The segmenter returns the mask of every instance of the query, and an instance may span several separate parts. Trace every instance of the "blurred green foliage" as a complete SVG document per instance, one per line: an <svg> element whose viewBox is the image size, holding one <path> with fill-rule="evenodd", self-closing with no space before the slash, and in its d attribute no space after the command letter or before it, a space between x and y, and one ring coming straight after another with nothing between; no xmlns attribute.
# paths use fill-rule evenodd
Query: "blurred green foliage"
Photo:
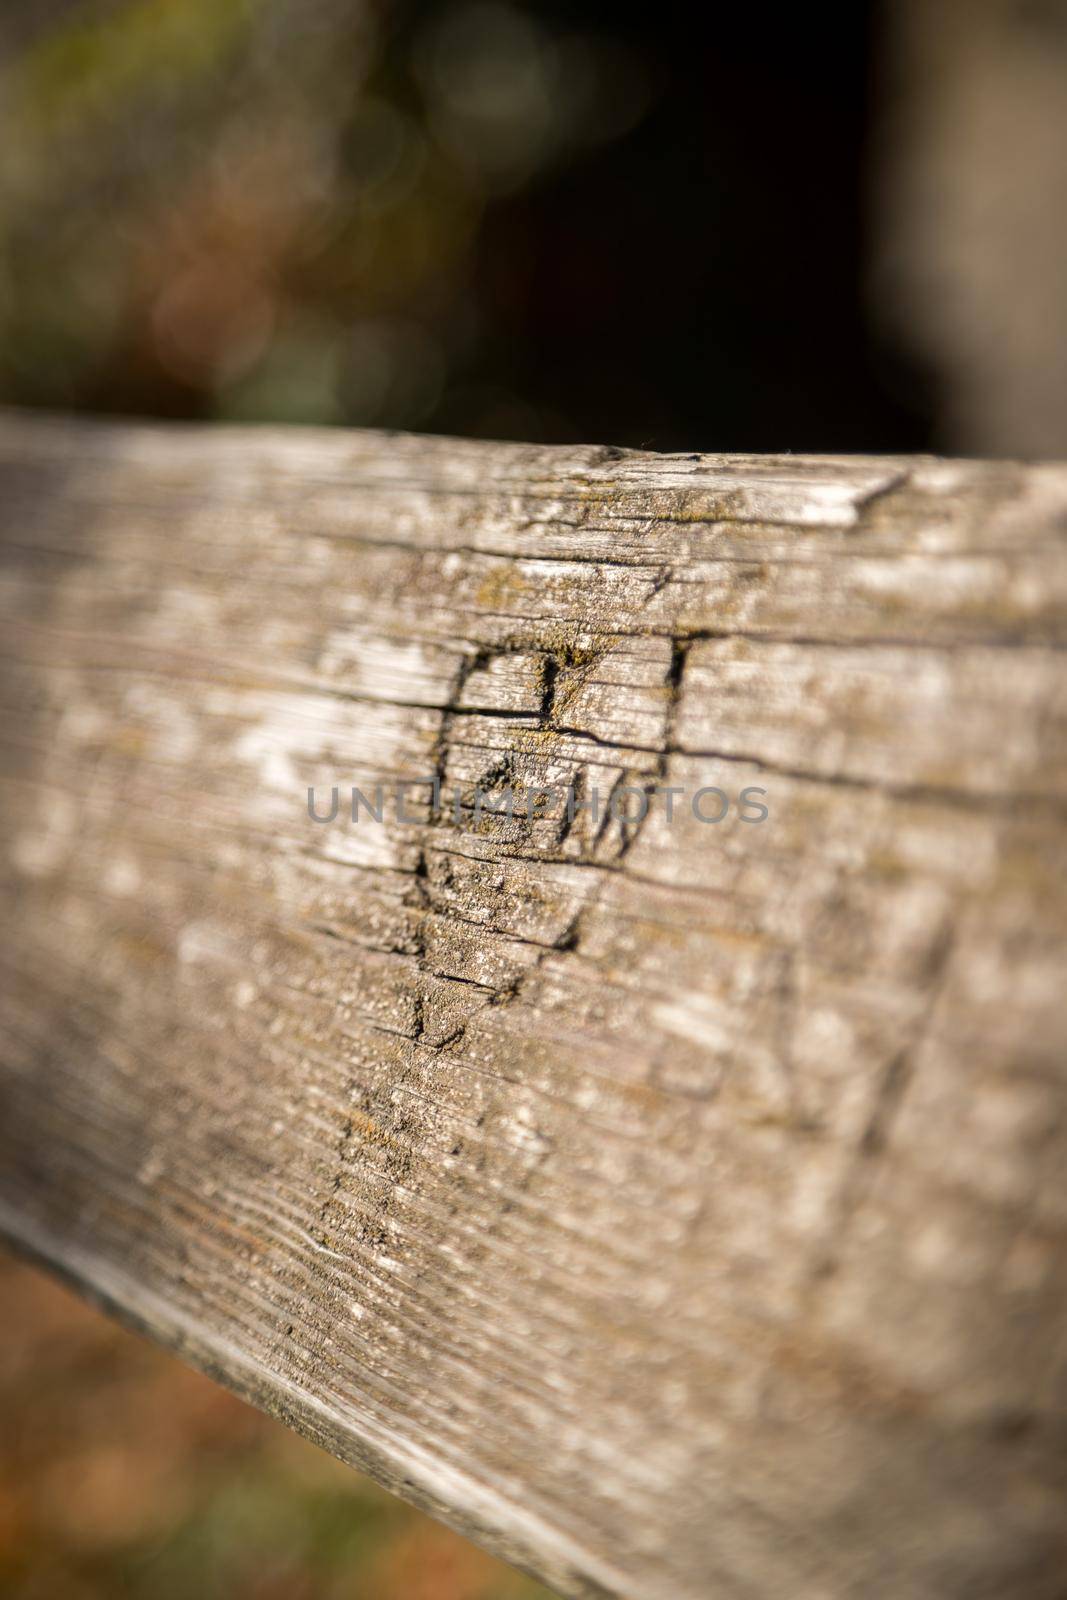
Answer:
<svg viewBox="0 0 1067 1600"><path fill-rule="evenodd" d="M578 152L625 133L650 102L650 82L639 58L609 35L548 26L500 0L422 7L377 0L134 0L41 6L34 0L8 0L0 40L0 398L30 404L207 417L416 426L542 431L519 396L472 378L484 332L472 250L486 206Z"/></svg>
<svg viewBox="0 0 1067 1600"><path fill-rule="evenodd" d="M0 12L0 402L174 417L359 424L503 438L600 441L668 449L916 450L930 446L937 390L911 363L871 291L871 217L881 202L867 154L878 121L874 66L879 0L814 10L779 0L758 7L708 6L666 17L637 0L5 0Z"/></svg>

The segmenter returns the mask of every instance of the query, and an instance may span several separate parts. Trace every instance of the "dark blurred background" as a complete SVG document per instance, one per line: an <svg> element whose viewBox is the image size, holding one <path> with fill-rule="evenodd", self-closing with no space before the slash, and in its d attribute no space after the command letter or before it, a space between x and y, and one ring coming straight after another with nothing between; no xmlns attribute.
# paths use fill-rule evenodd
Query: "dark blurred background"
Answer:
<svg viewBox="0 0 1067 1600"><path fill-rule="evenodd" d="M184 418L368 425L553 442L584 441L687 450L946 451L1067 457L1067 0L850 0L838 5L519 4L496 0L5 0L0 15L0 403ZM6 1316L0 1331L0 1589L20 1600L197 1595L202 1600L530 1600L538 1591L21 1266L0 1274Z"/></svg>
<svg viewBox="0 0 1067 1600"><path fill-rule="evenodd" d="M0 401L28 405L177 417L372 425L528 440L610 442L664 449L885 451L926 449L1067 454L1063 218L1067 211L1067 7L1059 0L933 0L660 8L609 0L520 5L498 0L6 0L0 18Z"/></svg>
<svg viewBox="0 0 1067 1600"><path fill-rule="evenodd" d="M703 6L669 15L622 2L520 6L493 0L132 0L37 0L5 6L4 223L0 379L8 401L159 415L369 424L552 441L582 439L675 448L909 448L927 442L931 395L879 334L865 300L864 275L873 7Z"/></svg>
<svg viewBox="0 0 1067 1600"><path fill-rule="evenodd" d="M665 449L896 451L1067 454L1067 0L850 0L811 8L775 2L658 8L612 0L520 5L506 0L6 0L0 20L0 401L162 416L374 425L530 440L611 442Z"/></svg>

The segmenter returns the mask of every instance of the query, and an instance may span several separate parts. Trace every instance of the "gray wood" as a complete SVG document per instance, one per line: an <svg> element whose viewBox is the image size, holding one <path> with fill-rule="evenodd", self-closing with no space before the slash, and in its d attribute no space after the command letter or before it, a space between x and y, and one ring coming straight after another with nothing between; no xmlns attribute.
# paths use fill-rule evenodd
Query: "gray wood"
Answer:
<svg viewBox="0 0 1067 1600"><path fill-rule="evenodd" d="M667 1600L1061 1596L1065 1559L1064 1227L1067 730L1067 469L934 461L670 456L334 432L93 425L10 416L0 424L3 527L0 1218L9 1237L187 1358L393 1488L570 1595ZM412 790L413 823L309 819L305 794L432 775L450 786L549 785L765 789L767 821L700 824L682 799L669 825L658 795L641 824L567 822L558 801L531 819L461 815Z"/></svg>
<svg viewBox="0 0 1067 1600"><path fill-rule="evenodd" d="M876 116L869 198L873 236L868 305L881 322L892 322L892 341L913 354L921 371L931 373L939 438L970 454L1067 455L1067 297L1063 289L1067 253L1067 0L895 0L884 8L874 60Z"/></svg>

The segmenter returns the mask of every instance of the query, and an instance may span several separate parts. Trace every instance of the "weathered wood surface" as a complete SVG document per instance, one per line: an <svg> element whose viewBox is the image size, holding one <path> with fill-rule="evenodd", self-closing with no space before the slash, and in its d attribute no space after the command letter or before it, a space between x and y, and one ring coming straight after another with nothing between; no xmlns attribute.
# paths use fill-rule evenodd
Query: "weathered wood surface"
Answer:
<svg viewBox="0 0 1067 1600"><path fill-rule="evenodd" d="M339 433L74 425L9 416L0 426L3 551L0 1216L9 1236L243 1394L570 1595L741 1599L1061 1597L1065 1565L1064 1182L1067 739L1067 469L898 461L674 457ZM765 788L768 820L701 825L684 803L632 827L563 816L480 819L413 792L414 824L309 820L305 794L433 774L451 785L552 784Z"/></svg>

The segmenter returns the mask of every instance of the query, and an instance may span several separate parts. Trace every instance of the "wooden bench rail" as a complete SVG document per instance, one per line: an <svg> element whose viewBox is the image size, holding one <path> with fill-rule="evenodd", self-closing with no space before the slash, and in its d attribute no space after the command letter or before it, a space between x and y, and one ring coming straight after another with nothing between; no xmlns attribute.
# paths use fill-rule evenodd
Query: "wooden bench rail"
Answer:
<svg viewBox="0 0 1067 1600"><path fill-rule="evenodd" d="M828 1600L856 1596L1057 1600L1065 1567L1064 1184L1067 741L1067 468L899 460L675 456L343 432L95 424L10 414L0 421L2 984L0 1003L0 1225L12 1241L253 1401L569 1596L655 1600Z"/></svg>

